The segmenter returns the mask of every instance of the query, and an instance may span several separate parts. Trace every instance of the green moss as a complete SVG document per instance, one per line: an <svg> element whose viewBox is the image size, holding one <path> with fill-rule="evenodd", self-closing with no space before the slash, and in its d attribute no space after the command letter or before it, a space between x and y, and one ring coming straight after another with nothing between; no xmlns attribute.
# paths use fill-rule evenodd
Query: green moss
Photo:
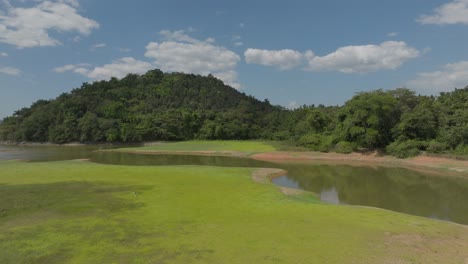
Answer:
<svg viewBox="0 0 468 264"><path fill-rule="evenodd" d="M390 256L397 243L388 243L385 233L421 235L445 242L439 245L440 252L453 247L450 239L458 235L457 241L467 241L465 229L452 224L369 208L328 205L308 202L314 200L310 197L293 198L285 196L272 184L261 184L253 182L250 177L253 169L188 166L165 166L157 167L135 166L112 166L74 161L40 163L0 162L0 211L6 211L7 215L0 215L0 263L256 263L375 263ZM421 254L412 252L415 262L423 262L431 254ZM445 263L458 261L457 256L451 256ZM411 249L405 246L402 254Z"/></svg>
<svg viewBox="0 0 468 264"><path fill-rule="evenodd" d="M258 141L229 141L187 141L172 143L162 143L157 145L145 147L131 148L123 148L118 150L125 151L191 151L220 151L218 152L227 151L252 152L264 152L275 151L276 149L274 146L266 142Z"/></svg>

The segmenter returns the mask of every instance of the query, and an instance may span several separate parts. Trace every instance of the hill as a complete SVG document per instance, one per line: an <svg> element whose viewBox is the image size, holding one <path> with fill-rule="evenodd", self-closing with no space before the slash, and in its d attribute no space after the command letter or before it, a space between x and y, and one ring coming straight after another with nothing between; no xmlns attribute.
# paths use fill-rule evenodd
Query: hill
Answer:
<svg viewBox="0 0 468 264"><path fill-rule="evenodd" d="M268 125L267 116L274 112L282 111L279 107L273 106L267 101L263 102L229 87L211 75L207 77L192 74L172 73L164 73L159 70L152 70L143 75L130 74L120 80L113 78L109 81L101 81L90 84L86 82L80 87L51 100L39 100L28 107L15 112L13 116L5 118L0 129L0 140L18 142L25 141L62 143L75 141L84 142L131 142L159 140L218 139L246 139L259 138Z"/></svg>

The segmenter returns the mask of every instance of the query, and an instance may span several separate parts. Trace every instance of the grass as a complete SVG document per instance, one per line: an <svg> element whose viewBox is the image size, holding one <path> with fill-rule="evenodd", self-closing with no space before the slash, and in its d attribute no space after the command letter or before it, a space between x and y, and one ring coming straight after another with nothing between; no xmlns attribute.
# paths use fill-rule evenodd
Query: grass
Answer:
<svg viewBox="0 0 468 264"><path fill-rule="evenodd" d="M103 165L77 161L33 163L0 160L0 263L372 263L441 263L462 263L467 256L468 232L466 228L458 225L369 208L325 205L304 199L284 196L271 184L259 184L251 180L252 169L191 166L165 166L159 167Z"/></svg>
<svg viewBox="0 0 468 264"><path fill-rule="evenodd" d="M235 152L246 152L251 153L266 152L275 151L276 149L273 145L266 142L260 141L234 141L236 140L228 141L200 141L189 141L170 143L163 143L151 146L140 147L132 148L123 148L118 150L127 151L175 151L192 152L203 151L224 152L228 151Z"/></svg>

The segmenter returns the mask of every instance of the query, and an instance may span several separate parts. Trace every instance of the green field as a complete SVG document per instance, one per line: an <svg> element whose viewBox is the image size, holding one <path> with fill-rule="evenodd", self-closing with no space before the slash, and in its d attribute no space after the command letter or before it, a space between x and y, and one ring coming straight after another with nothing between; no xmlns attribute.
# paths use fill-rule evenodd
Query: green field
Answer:
<svg viewBox="0 0 468 264"><path fill-rule="evenodd" d="M0 163L0 263L463 263L467 257L468 230L463 226L370 208L326 205L285 196L273 185L253 182L250 177L253 169L191 166L167 166L159 167L102 165L79 161L32 163L10 161Z"/></svg>
<svg viewBox="0 0 468 264"><path fill-rule="evenodd" d="M118 151L165 151L198 152L202 151L221 152L242 152L251 153L266 152L275 151L276 147L266 142L260 141L239 141L233 140L205 141L187 141L171 143L162 143L151 146L140 147L132 148L122 148Z"/></svg>

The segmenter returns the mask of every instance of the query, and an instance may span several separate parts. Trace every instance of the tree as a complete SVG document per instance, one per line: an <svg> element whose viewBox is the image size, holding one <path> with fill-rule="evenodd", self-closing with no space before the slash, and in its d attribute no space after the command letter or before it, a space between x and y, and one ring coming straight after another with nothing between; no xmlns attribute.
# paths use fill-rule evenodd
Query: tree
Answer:
<svg viewBox="0 0 468 264"><path fill-rule="evenodd" d="M391 94L380 90L375 91L359 93L350 100L345 105L341 110L339 116L339 120L341 124L337 126L336 131L337 136L340 140L357 143L359 147L373 148L386 146L392 139L391 130L398 120L395 109L397 101Z"/></svg>

